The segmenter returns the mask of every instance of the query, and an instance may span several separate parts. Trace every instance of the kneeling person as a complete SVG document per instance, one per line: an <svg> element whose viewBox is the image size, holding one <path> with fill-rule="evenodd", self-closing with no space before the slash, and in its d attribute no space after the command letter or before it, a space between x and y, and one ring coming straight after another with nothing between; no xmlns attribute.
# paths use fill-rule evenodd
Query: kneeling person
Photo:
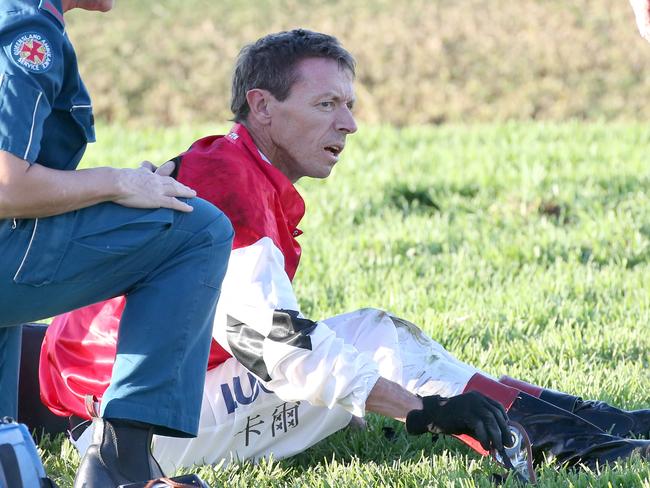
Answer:
<svg viewBox="0 0 650 488"><path fill-rule="evenodd" d="M268 35L242 50L235 69L231 107L237 122L227 135L202 138L176 159L178 179L223 210L235 227L233 249L216 313L209 369L206 380L198 438L190 439L154 438L155 457L168 468L235 459L256 459L273 454L277 459L303 450L370 411L404 421L410 433L436 432L472 436L462 438L479 451L501 449L508 440L507 416L525 426L534 445L536 460L547 455L561 462L593 465L638 453L648 455L648 441L624 439L629 434L649 433L650 417L647 411L629 413L601 404L577 411L579 399L519 383L511 387L458 360L414 325L379 309L364 309L316 322L302 316L291 283L301 256L298 225L306 208L293 183L302 177L327 178L345 146L347 136L357 131L352 111L353 101L354 60L332 36L300 30ZM56 414L86 416L84 396L101 397L110 373L116 326L124 303L119 298L57 317L48 331L41 358L42 397ZM71 338L84 338L85 349L83 357ZM85 434L76 443L83 450ZM617 436L604 432L613 427ZM606 412L600 419L592 414Z"/></svg>

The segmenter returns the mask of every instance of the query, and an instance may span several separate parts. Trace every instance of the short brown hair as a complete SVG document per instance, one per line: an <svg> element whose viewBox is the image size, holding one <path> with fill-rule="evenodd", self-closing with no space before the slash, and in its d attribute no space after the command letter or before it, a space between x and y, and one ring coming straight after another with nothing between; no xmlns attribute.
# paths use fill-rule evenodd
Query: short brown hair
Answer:
<svg viewBox="0 0 650 488"><path fill-rule="evenodd" d="M296 65L301 61L308 58L326 58L336 60L341 68L347 69L354 77L355 71L355 61L351 54L341 46L338 40L333 36L302 29L293 30L270 34L243 48L238 55L232 80L231 109L234 115L234 121L239 122L245 120L250 110L246 97L248 91L255 88L267 90L278 100L283 101L289 96L291 87L297 80Z"/></svg>

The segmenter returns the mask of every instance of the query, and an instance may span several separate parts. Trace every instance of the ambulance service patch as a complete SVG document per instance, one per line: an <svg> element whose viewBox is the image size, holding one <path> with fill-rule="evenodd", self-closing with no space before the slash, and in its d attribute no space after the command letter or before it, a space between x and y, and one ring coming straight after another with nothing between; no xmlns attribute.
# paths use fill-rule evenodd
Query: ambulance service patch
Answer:
<svg viewBox="0 0 650 488"><path fill-rule="evenodd" d="M49 41L43 36L35 32L22 33L11 45L11 54L15 63L21 67L33 72L45 72L50 68L52 60L52 51Z"/></svg>

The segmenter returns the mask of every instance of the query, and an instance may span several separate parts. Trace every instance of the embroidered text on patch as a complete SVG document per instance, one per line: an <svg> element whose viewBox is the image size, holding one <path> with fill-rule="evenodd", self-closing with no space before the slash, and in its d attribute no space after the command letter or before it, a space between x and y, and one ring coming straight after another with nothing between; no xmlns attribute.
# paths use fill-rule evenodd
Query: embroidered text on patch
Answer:
<svg viewBox="0 0 650 488"><path fill-rule="evenodd" d="M11 54L14 62L20 66L33 72L42 72L46 71L50 68L52 60L52 52L49 41L43 35L33 32L21 34L12 44L11 49Z"/></svg>

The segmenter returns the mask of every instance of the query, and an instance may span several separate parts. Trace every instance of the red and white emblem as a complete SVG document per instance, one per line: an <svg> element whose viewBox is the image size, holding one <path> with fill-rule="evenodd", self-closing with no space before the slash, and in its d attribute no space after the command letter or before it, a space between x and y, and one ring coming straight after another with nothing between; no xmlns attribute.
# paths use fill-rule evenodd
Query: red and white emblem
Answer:
<svg viewBox="0 0 650 488"><path fill-rule="evenodd" d="M50 68L52 60L52 52L49 41L41 34L34 32L30 32L22 34L12 42L11 51L12 57L15 63L24 68L34 72L42 72L46 71Z"/></svg>

